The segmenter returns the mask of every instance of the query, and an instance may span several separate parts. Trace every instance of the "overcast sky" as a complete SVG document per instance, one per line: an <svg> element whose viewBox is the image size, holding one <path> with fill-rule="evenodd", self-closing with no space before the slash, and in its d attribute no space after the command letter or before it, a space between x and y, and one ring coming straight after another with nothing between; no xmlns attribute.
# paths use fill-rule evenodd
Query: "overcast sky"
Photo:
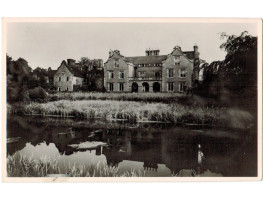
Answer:
<svg viewBox="0 0 263 200"><path fill-rule="evenodd" d="M228 34L234 34L238 35L243 31L247 30L252 35L257 36L257 26L253 23L242 24L224 23L211 24L205 23L186 24L174 23L128 23L37 23L7 23L7 53L14 59L21 57L27 60L33 69L39 66L43 68L48 68L57 69L62 61L71 58L78 60L82 57L88 57L92 59L97 58L101 58L105 62L108 57L108 53L110 49L114 50L116 49L120 50L121 54L125 56L144 56L146 48L158 48L161 55L170 54L174 46L179 45L183 51L189 51L193 50L194 43L198 45L201 58L209 62L216 60L223 60L226 53L218 48L222 42L219 33L224 32Z"/></svg>

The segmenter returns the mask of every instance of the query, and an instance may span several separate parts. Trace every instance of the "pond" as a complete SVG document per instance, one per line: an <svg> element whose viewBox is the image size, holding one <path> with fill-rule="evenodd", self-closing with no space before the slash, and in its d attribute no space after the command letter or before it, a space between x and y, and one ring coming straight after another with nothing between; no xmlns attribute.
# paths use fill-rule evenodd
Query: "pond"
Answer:
<svg viewBox="0 0 263 200"><path fill-rule="evenodd" d="M124 171L133 169L142 171L145 176L154 177L184 176L229 177L246 177L257 176L257 137L256 130L245 130L247 131L217 128L206 128L191 126L177 126L173 124L157 123L143 123L131 124L124 122L106 122L98 120L81 120L54 118L48 118L8 115L7 126L7 156L19 152L23 155L38 159L45 157L57 160L62 171L74 164L81 165L101 164L118 167L120 171Z"/></svg>

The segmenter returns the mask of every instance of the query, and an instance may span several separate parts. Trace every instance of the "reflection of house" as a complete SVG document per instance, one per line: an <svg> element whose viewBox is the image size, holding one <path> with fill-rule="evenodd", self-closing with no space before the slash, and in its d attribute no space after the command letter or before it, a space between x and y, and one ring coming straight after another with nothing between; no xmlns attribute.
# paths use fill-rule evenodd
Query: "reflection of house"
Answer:
<svg viewBox="0 0 263 200"><path fill-rule="evenodd" d="M248 141L241 137L225 137L223 134L222 137L214 137L213 130L208 130L209 134L192 131L169 124L148 124L148 126L140 123L137 128L125 124L113 123L102 126L102 124L92 123L79 124L75 123L72 129L67 128L71 125L62 124L57 121L54 123L46 123L46 120L40 121L34 117L25 118L18 116L8 116L7 123L7 138L20 137L22 138L16 143L7 144L7 152L9 156L15 152L21 150L28 142L35 146L36 145L44 142L48 145L54 143L60 154L71 155L78 151L93 151L92 156L98 156L104 154L109 165L116 166L124 160L140 162L140 167L145 167L145 170L153 172L157 170L160 171L157 164L164 164L173 174L194 172L202 174L203 170L209 169L211 172L220 173L225 176L256 176L257 168L256 162L257 154L251 156L251 145L247 145ZM97 141L107 143L107 146L97 146L93 148L85 149L81 149L73 148L69 145L82 143L88 141ZM205 156L204 162L200 163L198 157L199 150L197 145L201 144L201 150Z"/></svg>
<svg viewBox="0 0 263 200"><path fill-rule="evenodd" d="M83 140L85 138L81 132L77 132L71 128L69 128L60 127L55 130L50 130L50 138L48 142L53 143L54 143L58 150L59 150L60 154L64 154L69 155L73 153L74 152L73 149L68 146L70 144L73 142L77 142Z"/></svg>
<svg viewBox="0 0 263 200"><path fill-rule="evenodd" d="M174 136L174 132L167 134L167 129L162 130L158 128L158 131L154 130L145 129L125 130L112 129L104 132L101 139L109 145L108 148L104 148L102 153L106 156L107 160L107 164L113 166L118 166L118 164L124 160L143 162L144 170L157 171L158 167L158 164L164 164L170 169L173 174L177 174L180 170L187 169L195 171L196 173L200 172L200 168L198 168L198 148L199 139L196 137L188 137L183 134L179 137L175 138Z"/></svg>
<svg viewBox="0 0 263 200"><path fill-rule="evenodd" d="M198 80L199 72L198 70L199 66L199 56L198 47L194 45L194 51L183 52L180 47L176 46L170 54L166 55L159 55L159 50L146 50L146 56L128 57L122 56L118 50L110 51L108 60L105 64L104 78L105 82L104 85L107 91L114 92L184 92L186 89L191 87L194 81Z"/></svg>

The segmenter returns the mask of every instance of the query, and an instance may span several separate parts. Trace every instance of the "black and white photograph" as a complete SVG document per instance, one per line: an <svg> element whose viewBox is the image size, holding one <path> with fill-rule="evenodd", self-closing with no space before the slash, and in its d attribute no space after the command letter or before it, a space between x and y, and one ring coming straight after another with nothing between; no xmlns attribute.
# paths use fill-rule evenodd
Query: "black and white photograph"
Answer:
<svg viewBox="0 0 263 200"><path fill-rule="evenodd" d="M5 107L6 132L4 138L2 165L3 177L6 182L29 180L44 181L94 181L98 180L123 181L164 180L169 181L236 180L260 180L262 176L262 122L261 115L262 77L262 19L235 19L219 18L215 19L143 18L19 18L4 18L2 24L4 31L3 39L4 47L3 55L5 72L4 83L6 91Z"/></svg>

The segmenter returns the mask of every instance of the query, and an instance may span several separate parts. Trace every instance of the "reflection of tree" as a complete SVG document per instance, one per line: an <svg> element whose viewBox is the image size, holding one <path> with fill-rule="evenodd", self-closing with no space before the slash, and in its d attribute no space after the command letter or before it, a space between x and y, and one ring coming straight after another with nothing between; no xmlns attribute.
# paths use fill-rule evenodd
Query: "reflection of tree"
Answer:
<svg viewBox="0 0 263 200"><path fill-rule="evenodd" d="M96 123L85 125L77 123L69 123L64 126L61 122L51 123L45 121L37 122L17 116L13 116L7 120L7 133L8 137L21 137L20 141L16 143L7 144L7 153L11 154L25 147L26 142L36 145L45 141L47 144L54 143L60 154L69 155L79 151L95 151L95 157L104 154L106 157L108 165L113 166L118 166L121 161L126 160L142 162L145 170L153 171L157 171L159 164L163 164L170 169L172 174L195 176L202 174L209 169L212 173L221 174L225 176L236 175L242 176L244 174L248 173L246 168L256 163L256 149L249 152L249 145L241 145L246 142L241 140L225 138L217 138L197 133L192 134L189 129L177 128L170 125L166 129L164 125L150 125L146 126L141 124L137 126L129 126L126 124L111 124L110 129L101 129L102 125ZM81 149L73 148L69 145L82 143L88 141L99 141L108 144L104 147L98 146L93 148L85 149ZM256 166L254 171L248 174L252 175L256 173ZM201 158L203 153L205 156L205 160ZM242 155L245 151L246 155ZM255 145L257 140L255 139Z"/></svg>
<svg viewBox="0 0 263 200"><path fill-rule="evenodd" d="M47 124L41 123L32 123L28 120L21 116L16 116L12 115L7 117L7 138L18 137L22 138L17 142L8 144L7 145L7 154L11 155L17 151L18 151L24 148L27 142L29 142L33 144L34 145L40 144L46 136L47 134L44 133L47 127Z"/></svg>

